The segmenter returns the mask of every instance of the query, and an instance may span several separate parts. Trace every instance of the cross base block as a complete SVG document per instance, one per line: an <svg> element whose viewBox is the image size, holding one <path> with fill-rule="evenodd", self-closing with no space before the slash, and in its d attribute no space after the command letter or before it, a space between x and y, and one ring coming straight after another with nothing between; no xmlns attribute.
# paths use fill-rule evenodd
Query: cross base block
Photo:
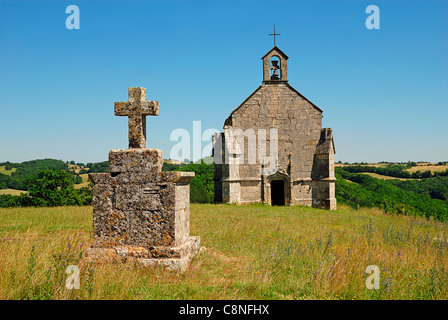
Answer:
<svg viewBox="0 0 448 320"><path fill-rule="evenodd" d="M199 252L200 246L200 237L192 237L184 243L176 247L158 246L145 247L139 246L131 246L127 245L108 247L92 247L87 250L85 256L88 262L103 263L108 263L127 262L132 261L137 263L144 267L155 266L153 267L161 266L171 271L181 272L185 271L194 256Z"/></svg>

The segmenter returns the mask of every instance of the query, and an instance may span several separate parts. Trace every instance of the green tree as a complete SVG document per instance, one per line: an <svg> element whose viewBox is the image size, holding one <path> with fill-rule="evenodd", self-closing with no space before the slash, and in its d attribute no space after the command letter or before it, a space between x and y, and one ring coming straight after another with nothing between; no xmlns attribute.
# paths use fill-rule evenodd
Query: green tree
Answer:
<svg viewBox="0 0 448 320"><path fill-rule="evenodd" d="M51 170L43 170L36 175L30 178L26 178L25 182L28 188L29 195L33 200L32 202L42 206L52 206L75 205L82 205L83 203L82 199L73 187L73 180L70 174L62 170L53 171Z"/></svg>
<svg viewBox="0 0 448 320"><path fill-rule="evenodd" d="M359 206L364 207L371 207L376 206L388 213L395 213L399 214L404 213L414 215L423 215L427 217L432 216L442 221L448 220L448 201L446 201L447 193L448 179L443 177L409 181L389 180L380 180L367 175L347 172L344 168L335 168L336 184L336 197L339 203L345 203L355 207ZM356 182L351 183L347 181Z"/></svg>
<svg viewBox="0 0 448 320"><path fill-rule="evenodd" d="M194 203L212 203L214 190L213 183L213 164L207 164L201 161L201 163L189 164L180 168L179 171L188 171L195 172L195 176L192 180L190 184L190 201Z"/></svg>

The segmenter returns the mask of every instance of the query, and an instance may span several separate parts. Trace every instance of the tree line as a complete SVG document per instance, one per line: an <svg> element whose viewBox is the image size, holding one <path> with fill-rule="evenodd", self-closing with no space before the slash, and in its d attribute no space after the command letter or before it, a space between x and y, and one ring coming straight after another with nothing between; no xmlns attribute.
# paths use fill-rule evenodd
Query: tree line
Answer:
<svg viewBox="0 0 448 320"><path fill-rule="evenodd" d="M28 193L23 193L19 196L13 195L0 195L0 207L18 207L35 206L42 207L78 205L89 205L92 201L92 188L85 188L75 189L72 177L68 172L59 169L57 170L42 170L30 177L24 178L24 183L27 187Z"/></svg>
<svg viewBox="0 0 448 320"><path fill-rule="evenodd" d="M108 172L108 161L93 163L76 163L81 168L78 175L68 165L75 164L73 161L69 162L65 162L58 160L46 159L44 160L35 160L24 165L15 163L0 163L5 166L8 171L15 167L17 170L10 175L0 174L0 189L9 188L27 191L19 196L13 195L0 195L0 207L37 206L90 205L92 200L93 194L93 187L75 189L74 184L78 181L76 177L83 173L95 173ZM201 163L179 164L175 164L164 162L162 171L188 171L195 172L195 176L192 180L190 186L190 201L194 203L213 203L213 164L208 165L201 161ZM14 175L21 168L19 176Z"/></svg>
<svg viewBox="0 0 448 320"><path fill-rule="evenodd" d="M381 167L365 166L347 166L335 168L336 179L336 196L339 203L345 203L354 207L378 207L389 213L419 215L435 218L444 221L448 220L448 176L443 172L439 174L431 174L430 177L411 180L380 180L359 172L372 172L392 176L393 172L397 175L409 165L398 165ZM19 176L28 171L28 176L23 177L21 182L28 193L19 196L7 195L0 195L0 207L21 206L52 206L75 205L87 205L91 204L93 194L91 184L88 188L75 189L73 175L65 162L40 161L29 163L36 170L41 167L51 168L34 172L30 169L21 170ZM200 163L180 164L173 164L165 162L162 171L188 171L195 172L195 176L190 185L190 201L194 203L213 203L213 164L207 164L202 161ZM89 167L85 167L86 172L108 172L108 162L88 163ZM18 164L11 164L10 168L17 168L16 172L20 170ZM3 174L0 178L0 186L3 176L10 177Z"/></svg>
<svg viewBox="0 0 448 320"><path fill-rule="evenodd" d="M0 163L0 166L4 166L6 171L7 170L17 169L9 174L0 173L0 189L4 189L9 188L19 190L27 191L28 189L25 179L33 176L37 174L41 171L49 170L54 171L61 170L67 172L74 184L78 184L82 182L82 179L80 173L76 173L74 169L69 167L67 162L54 159L38 159L36 160L27 161L20 163L16 163L6 162Z"/></svg>
<svg viewBox="0 0 448 320"><path fill-rule="evenodd" d="M413 179L422 179L440 176L440 177L444 177L448 176L448 169L444 171L438 171L432 172L429 170L411 172L407 171L412 165L411 163L404 165L398 164L394 164L390 165L377 167L373 166L365 165L356 165L346 166L342 167L345 171L353 173L369 172L398 178Z"/></svg>
<svg viewBox="0 0 448 320"><path fill-rule="evenodd" d="M383 180L374 178L364 174L353 173L346 170L346 167L336 167L335 174L337 179L336 184L336 197L339 203L344 203L356 207L376 207L380 208L387 213L406 214L433 217L442 221L448 221L448 177L444 176L440 176L419 180L408 180L404 181L396 180Z"/></svg>

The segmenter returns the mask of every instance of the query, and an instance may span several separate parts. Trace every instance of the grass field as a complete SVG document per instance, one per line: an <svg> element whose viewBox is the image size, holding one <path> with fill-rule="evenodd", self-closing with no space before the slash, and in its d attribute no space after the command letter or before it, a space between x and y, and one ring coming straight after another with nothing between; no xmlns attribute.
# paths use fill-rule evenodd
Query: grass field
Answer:
<svg viewBox="0 0 448 320"><path fill-rule="evenodd" d="M417 163L417 165L405 170L410 172L410 173L418 171L426 171L428 170L432 172L442 172L446 170L448 170L448 165L440 165L428 163ZM335 167L353 166L353 164L349 164L347 165L345 164L335 163ZM371 166L376 167L387 166L384 164L368 164L364 166Z"/></svg>
<svg viewBox="0 0 448 320"><path fill-rule="evenodd" d="M238 206L234 205L207 205L191 204L191 235L201 235L202 251L194 258L188 270L182 274L151 268L144 269L130 262L122 264L87 264L81 254L91 243L92 207L20 208L0 208L0 299L448 299L447 223L407 216L386 215L375 209L356 210L342 206L335 212L301 207L272 207L261 205ZM65 289L65 270L68 265L79 265L82 288L71 290ZM366 269L371 264L380 268L380 290L366 289Z"/></svg>
<svg viewBox="0 0 448 320"><path fill-rule="evenodd" d="M0 189L0 195L5 194L16 195L20 195L22 193L28 193L27 191L12 189Z"/></svg>
<svg viewBox="0 0 448 320"><path fill-rule="evenodd" d="M4 166L0 166L0 173L8 175L11 175L11 173L16 171L17 169L18 168L13 168L10 170L6 170L6 167Z"/></svg>
<svg viewBox="0 0 448 320"><path fill-rule="evenodd" d="M432 172L440 171L444 171L448 169L448 165L435 165L423 164L419 164L416 166L412 167L408 169L405 170L411 172L422 171L426 171L428 170Z"/></svg>
<svg viewBox="0 0 448 320"><path fill-rule="evenodd" d="M376 173L366 172L360 172L360 174L364 174L368 175L377 179L388 180L392 179L405 180L420 180L418 179L413 179L399 178L385 175L381 175Z"/></svg>
<svg viewBox="0 0 448 320"><path fill-rule="evenodd" d="M68 164L69 169L73 169L76 173L79 173L81 169L85 168L84 167L76 165L70 164Z"/></svg>
<svg viewBox="0 0 448 320"><path fill-rule="evenodd" d="M88 174L86 173L84 174L80 174L80 175L82 179L82 183L78 184L74 184L74 188L77 189L79 189L83 187L88 187L89 184L88 179Z"/></svg>

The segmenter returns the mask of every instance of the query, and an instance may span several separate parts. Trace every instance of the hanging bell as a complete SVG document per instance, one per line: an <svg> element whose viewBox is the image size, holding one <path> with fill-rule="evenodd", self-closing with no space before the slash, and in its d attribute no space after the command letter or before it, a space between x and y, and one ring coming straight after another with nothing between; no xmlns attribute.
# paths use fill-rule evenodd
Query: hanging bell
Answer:
<svg viewBox="0 0 448 320"><path fill-rule="evenodd" d="M273 70L273 72L271 76L271 80L280 80L278 71L280 68L278 64L280 62L276 60L272 60L271 70Z"/></svg>

